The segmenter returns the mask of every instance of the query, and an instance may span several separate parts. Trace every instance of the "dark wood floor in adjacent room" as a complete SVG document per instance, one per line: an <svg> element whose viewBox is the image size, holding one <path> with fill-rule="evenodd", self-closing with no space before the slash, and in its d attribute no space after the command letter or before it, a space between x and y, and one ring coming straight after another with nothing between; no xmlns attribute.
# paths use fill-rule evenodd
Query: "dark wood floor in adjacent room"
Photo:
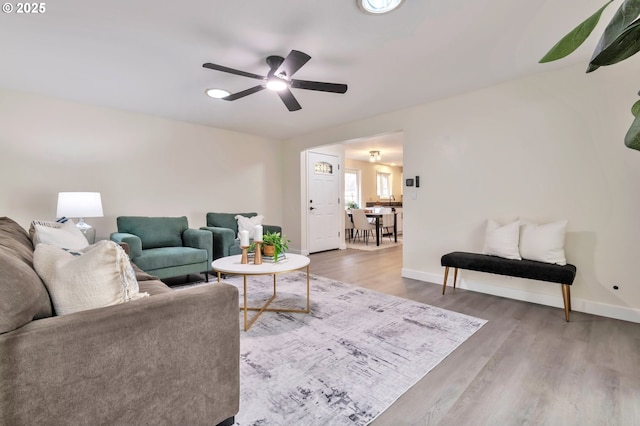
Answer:
<svg viewBox="0 0 640 426"><path fill-rule="evenodd" d="M563 310L464 290L448 291L446 296L441 296L441 286L401 277L402 246L378 251L336 250L311 255L311 273L489 320L486 325L415 385L373 422L372 426L403 425L640 425L640 324L573 312L569 323L565 322Z"/></svg>

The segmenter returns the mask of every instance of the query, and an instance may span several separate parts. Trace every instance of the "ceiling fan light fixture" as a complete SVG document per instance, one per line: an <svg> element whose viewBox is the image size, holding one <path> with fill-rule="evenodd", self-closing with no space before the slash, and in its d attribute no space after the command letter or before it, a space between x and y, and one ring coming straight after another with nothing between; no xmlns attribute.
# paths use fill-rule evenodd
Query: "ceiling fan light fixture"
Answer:
<svg viewBox="0 0 640 426"><path fill-rule="evenodd" d="M213 89L208 89L204 92L210 97L216 99L221 99L230 95L230 92L227 91L223 89L211 88Z"/></svg>
<svg viewBox="0 0 640 426"><path fill-rule="evenodd" d="M371 14L384 14L392 11L399 7L405 0L356 0L358 6L364 13Z"/></svg>
<svg viewBox="0 0 640 426"><path fill-rule="evenodd" d="M281 79L277 78L273 78L269 80L268 80L266 85L267 89L274 91L281 91L287 88L288 86L287 82Z"/></svg>

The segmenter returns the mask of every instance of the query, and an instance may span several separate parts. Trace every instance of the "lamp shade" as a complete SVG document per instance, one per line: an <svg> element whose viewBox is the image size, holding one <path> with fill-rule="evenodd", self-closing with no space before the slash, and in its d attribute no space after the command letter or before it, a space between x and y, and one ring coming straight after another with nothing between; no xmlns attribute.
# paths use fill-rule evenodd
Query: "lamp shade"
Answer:
<svg viewBox="0 0 640 426"><path fill-rule="evenodd" d="M103 217L103 211L100 192L61 192L58 194L57 211L56 217L74 217L78 218L93 217Z"/></svg>

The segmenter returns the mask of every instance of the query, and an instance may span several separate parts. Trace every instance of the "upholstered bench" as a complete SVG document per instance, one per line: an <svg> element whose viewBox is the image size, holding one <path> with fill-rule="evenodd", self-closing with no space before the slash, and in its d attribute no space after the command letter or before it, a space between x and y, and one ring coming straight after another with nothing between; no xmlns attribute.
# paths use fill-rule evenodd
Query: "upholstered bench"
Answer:
<svg viewBox="0 0 640 426"><path fill-rule="evenodd" d="M570 264L560 265L528 260L515 260L489 255L465 252L451 252L441 257L441 265L445 267L445 271L442 294L445 294L447 280L450 267L454 268L454 280L453 287L456 287L458 269L463 269L536 280L558 283L562 285L562 290L566 321L569 322L569 314L571 310L570 289L576 274L576 267Z"/></svg>

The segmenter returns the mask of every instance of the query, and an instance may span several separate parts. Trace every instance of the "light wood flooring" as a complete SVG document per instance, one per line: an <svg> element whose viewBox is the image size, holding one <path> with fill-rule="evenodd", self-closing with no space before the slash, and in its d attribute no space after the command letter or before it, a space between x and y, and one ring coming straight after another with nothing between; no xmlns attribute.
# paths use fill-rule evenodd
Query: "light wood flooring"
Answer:
<svg viewBox="0 0 640 426"><path fill-rule="evenodd" d="M489 320L487 324L410 389L373 422L372 426L403 425L640 425L640 325L572 311L570 323L565 322L563 310L469 291L448 289L445 296L441 296L441 284L432 284L401 277L402 247L369 252L348 249L311 254L311 273Z"/></svg>

